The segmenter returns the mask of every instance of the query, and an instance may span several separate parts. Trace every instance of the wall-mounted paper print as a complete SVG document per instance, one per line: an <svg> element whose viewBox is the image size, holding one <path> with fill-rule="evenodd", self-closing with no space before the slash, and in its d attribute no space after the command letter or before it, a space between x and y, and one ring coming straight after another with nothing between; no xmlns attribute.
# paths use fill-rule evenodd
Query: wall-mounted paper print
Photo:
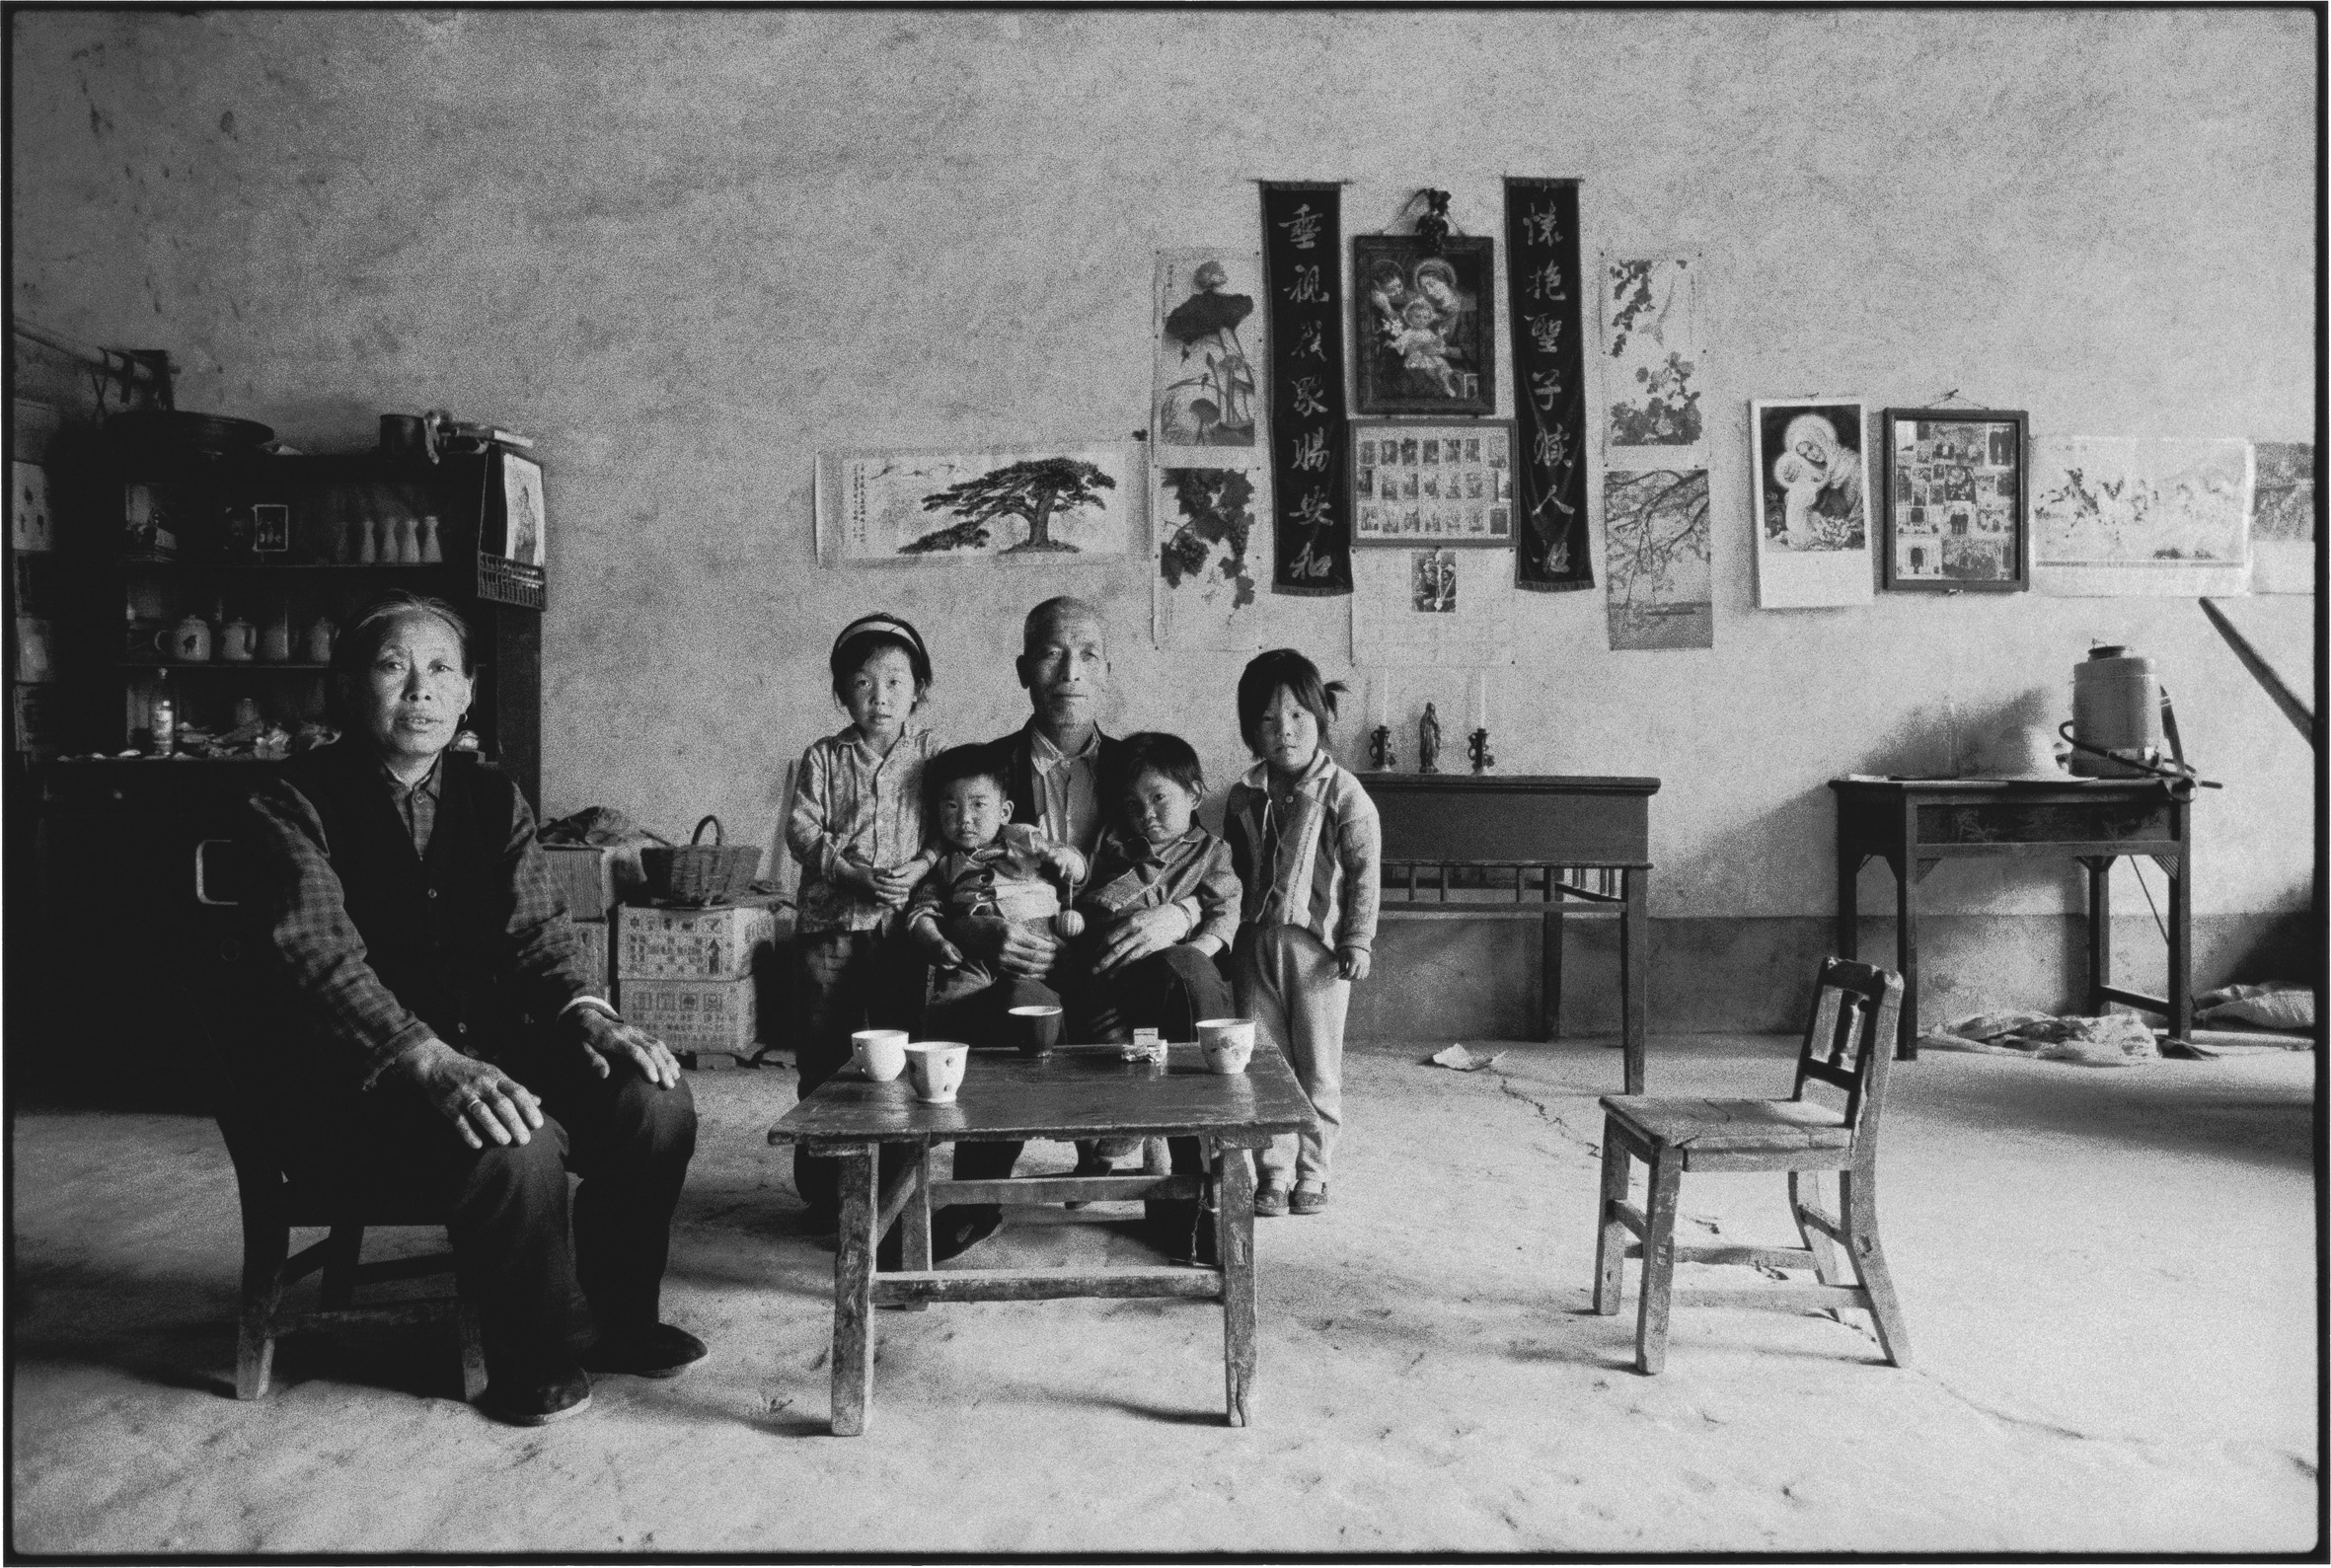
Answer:
<svg viewBox="0 0 2331 1568"><path fill-rule="evenodd" d="M2029 541L2024 492L2026 415L2020 411L1887 409L1881 416L1878 446L1884 458L1881 558L1885 587L1894 591L2021 591L2029 586Z"/></svg>
<svg viewBox="0 0 2331 1568"><path fill-rule="evenodd" d="M1605 560L1609 643L1614 650L1707 648L1713 645L1709 482L1705 469L1604 472Z"/></svg>
<svg viewBox="0 0 2331 1568"><path fill-rule="evenodd" d="M502 454L505 514L507 521L504 556L513 564L547 569L547 536L542 468L539 464L513 453Z"/></svg>
<svg viewBox="0 0 2331 1568"><path fill-rule="evenodd" d="M2248 524L2253 486L2252 446L2242 439L2036 437L2033 442L2031 488L2035 538L2035 579L2041 590L2058 595L2223 595L2249 591Z"/></svg>
<svg viewBox="0 0 2331 1568"><path fill-rule="evenodd" d="M1703 389L1706 355L1701 330L1703 266L1697 250L1677 250L1646 254L1603 253L1601 316L1606 360L1604 441L1609 464L1641 468L1700 461L1707 436Z"/></svg>
<svg viewBox="0 0 2331 1568"><path fill-rule="evenodd" d="M1356 545L1399 548L1427 544L1462 547L1511 547L1514 542L1515 474L1512 427L1508 421L1355 421L1351 426L1350 451Z"/></svg>
<svg viewBox="0 0 2331 1568"><path fill-rule="evenodd" d="M1175 466L1157 469L1153 512L1157 569L1153 581L1154 638L1160 648L1249 651L1262 647L1257 584L1267 579L1271 560L1267 516L1249 470Z"/></svg>
<svg viewBox="0 0 2331 1568"><path fill-rule="evenodd" d="M1766 609L1830 607L1867 601L1872 597L1870 521L1866 456L1866 411L1859 401L1839 399L1752 400L1752 445L1757 478L1755 516L1758 604Z"/></svg>
<svg viewBox="0 0 2331 1568"><path fill-rule="evenodd" d="M2250 534L2253 562L2253 593L2312 593L2315 585L2316 496L2316 451L2311 443L2278 443L2256 442L2253 516Z"/></svg>
<svg viewBox="0 0 2331 1568"><path fill-rule="evenodd" d="M1258 358L1248 355L1249 337L1259 342L1260 323L1252 318L1262 275L1259 252L1217 249L1169 249L1157 252L1155 281L1157 337L1151 440L1161 462L1172 458L1176 448L1211 453L1190 461L1220 461L1224 450L1252 451L1260 447L1261 395Z"/></svg>
<svg viewBox="0 0 2331 1568"><path fill-rule="evenodd" d="M1126 445L1098 444L1092 446L977 451L940 450L819 454L815 502L819 560L824 566L991 560L1057 565L1123 556L1134 548L1145 465Z"/></svg>
<svg viewBox="0 0 2331 1568"><path fill-rule="evenodd" d="M1351 626L1354 659L1361 664L1414 669L1436 665L1510 663L1513 658L1513 608L1518 596L1506 557L1443 547L1355 552Z"/></svg>
<svg viewBox="0 0 2331 1568"><path fill-rule="evenodd" d="M1491 290L1493 242L1485 238L1445 238L1436 254L1420 236L1356 236L1353 241L1353 341L1357 412L1364 414L1492 414L1495 411L1494 302Z"/></svg>

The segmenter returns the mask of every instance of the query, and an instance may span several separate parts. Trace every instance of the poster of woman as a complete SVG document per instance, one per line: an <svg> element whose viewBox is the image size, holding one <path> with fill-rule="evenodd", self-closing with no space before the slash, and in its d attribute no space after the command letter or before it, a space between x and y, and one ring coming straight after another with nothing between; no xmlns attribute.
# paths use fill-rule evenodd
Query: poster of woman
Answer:
<svg viewBox="0 0 2331 1568"><path fill-rule="evenodd" d="M1764 609L1821 607L1865 601L1871 597L1865 408L1857 401L1837 398L1753 401L1752 423L1756 445L1759 605Z"/></svg>

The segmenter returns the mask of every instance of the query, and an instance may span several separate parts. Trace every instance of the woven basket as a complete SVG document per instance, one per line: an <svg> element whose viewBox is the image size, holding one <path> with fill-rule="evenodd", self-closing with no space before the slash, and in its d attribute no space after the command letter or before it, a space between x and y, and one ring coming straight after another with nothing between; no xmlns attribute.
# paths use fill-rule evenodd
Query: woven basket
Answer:
<svg viewBox="0 0 2331 1568"><path fill-rule="evenodd" d="M728 902L747 892L757 873L762 853L759 846L727 846L722 843L722 831L716 816L707 815L697 826L687 847L652 847L641 849L640 858L648 896L659 903L698 907ZM700 842L708 826L714 831L714 841L710 846Z"/></svg>

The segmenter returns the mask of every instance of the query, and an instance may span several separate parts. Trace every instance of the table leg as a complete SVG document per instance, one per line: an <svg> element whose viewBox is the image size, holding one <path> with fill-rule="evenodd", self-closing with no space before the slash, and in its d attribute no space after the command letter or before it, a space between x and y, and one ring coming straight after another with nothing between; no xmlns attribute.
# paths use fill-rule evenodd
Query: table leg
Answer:
<svg viewBox="0 0 2331 1568"><path fill-rule="evenodd" d="M1920 865L1908 854L1895 863L1897 886L1897 961L1904 987L1898 1030L1897 1060L1916 1060L1918 1025L1919 989L1918 984L1917 889L1920 876Z"/></svg>
<svg viewBox="0 0 2331 1568"><path fill-rule="evenodd" d="M1838 851L1837 860L1835 952L1839 957L1849 961L1856 960L1858 951L1858 873L1865 859L1859 852L1848 852L1842 843Z"/></svg>
<svg viewBox="0 0 2331 1568"><path fill-rule="evenodd" d="M872 1381L871 1306L875 1242L873 1229L876 1207L876 1146L866 1144L840 1153L840 1219L835 1274L832 1361L831 1429L835 1436L862 1436L868 1420Z"/></svg>
<svg viewBox="0 0 2331 1568"><path fill-rule="evenodd" d="M930 1196L932 1146L924 1145L917 1150L913 1191L900 1218L903 1268L908 1271L928 1271L933 1269ZM900 1305L901 1309L915 1311L928 1310L929 1301L918 1300Z"/></svg>
<svg viewBox="0 0 2331 1568"><path fill-rule="evenodd" d="M1624 900L1619 933L1624 1091L1635 1096L1645 1092L1646 1020L1648 990L1647 868L1627 868L1622 871Z"/></svg>
<svg viewBox="0 0 2331 1568"><path fill-rule="evenodd" d="M2191 893L2189 880L2192 863L2191 843L2184 843L2175 867L2169 871L2168 955L2167 1001L2169 1008L2167 1024L2171 1038L2182 1040L2191 1036L2193 1021L2190 982L2191 919Z"/></svg>
<svg viewBox="0 0 2331 1568"><path fill-rule="evenodd" d="M1542 918L1539 1034L1541 1039L1551 1041L1559 1038L1563 962L1564 917L1559 907L1547 909ZM1550 879L1554 873L1550 866L1546 871Z"/></svg>
<svg viewBox="0 0 2331 1568"><path fill-rule="evenodd" d="M2084 858L2088 888L2087 947L2088 969L2087 1012L2092 1016L2104 1015L2108 1005L2104 992L2111 982L2111 898L2110 875L2116 859L2112 857Z"/></svg>
<svg viewBox="0 0 2331 1568"><path fill-rule="evenodd" d="M1212 1149L1218 1207L1218 1254L1222 1274L1225 1344L1226 1410L1228 1424L1241 1428L1250 1424L1250 1396L1256 1369L1256 1318L1253 1251L1253 1174L1247 1150L1217 1145Z"/></svg>

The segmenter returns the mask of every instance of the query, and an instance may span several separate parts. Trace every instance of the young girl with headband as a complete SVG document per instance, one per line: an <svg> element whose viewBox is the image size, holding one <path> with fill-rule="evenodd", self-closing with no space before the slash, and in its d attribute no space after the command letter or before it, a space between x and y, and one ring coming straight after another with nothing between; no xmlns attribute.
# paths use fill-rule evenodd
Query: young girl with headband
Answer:
<svg viewBox="0 0 2331 1568"><path fill-rule="evenodd" d="M833 696L852 717L850 725L809 745L799 765L785 838L799 866L796 1056L803 1097L834 1075L850 1060L852 1032L868 1027L911 1027L918 987L905 984L903 946L895 939L908 896L936 859L926 846L922 773L937 748L929 731L907 726L933 682L932 662L920 634L902 618L879 611L842 629L829 659ZM838 1222L838 1167L796 1147L794 1181L817 1229L831 1231Z"/></svg>

